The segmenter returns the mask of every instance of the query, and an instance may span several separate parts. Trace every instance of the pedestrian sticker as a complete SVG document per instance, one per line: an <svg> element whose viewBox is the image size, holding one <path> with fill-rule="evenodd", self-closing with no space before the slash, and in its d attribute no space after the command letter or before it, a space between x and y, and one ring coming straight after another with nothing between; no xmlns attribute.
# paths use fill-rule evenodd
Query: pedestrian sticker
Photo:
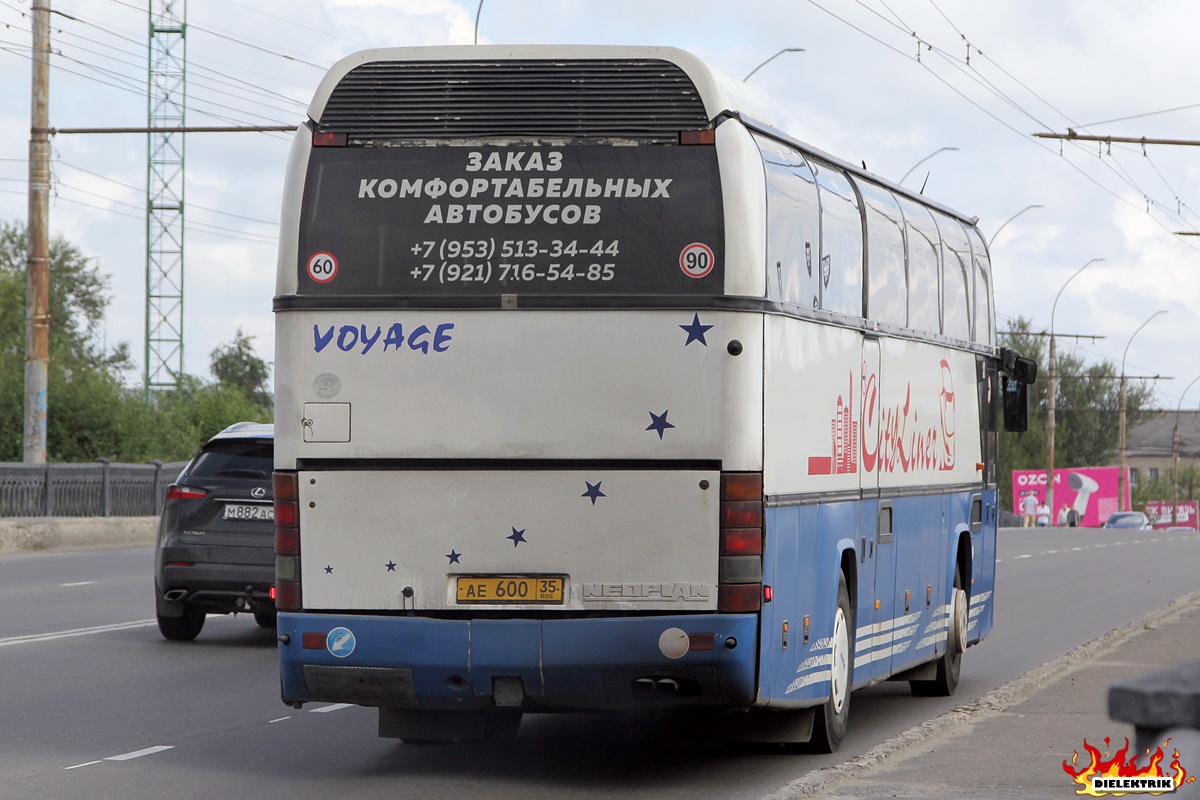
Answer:
<svg viewBox="0 0 1200 800"><path fill-rule="evenodd" d="M702 278L709 274L713 269L715 261L712 249L702 243L693 243L686 246L681 252L679 259L679 264L684 273L691 278Z"/></svg>
<svg viewBox="0 0 1200 800"><path fill-rule="evenodd" d="M307 271L310 278L317 283L328 283L338 274L338 261L332 254L324 252L317 252L310 257L307 263Z"/></svg>
<svg viewBox="0 0 1200 800"><path fill-rule="evenodd" d="M354 634L348 629L344 627L337 627L330 631L326 638L326 644L328 652L332 655L339 658L346 658L352 654L356 645L356 640Z"/></svg>

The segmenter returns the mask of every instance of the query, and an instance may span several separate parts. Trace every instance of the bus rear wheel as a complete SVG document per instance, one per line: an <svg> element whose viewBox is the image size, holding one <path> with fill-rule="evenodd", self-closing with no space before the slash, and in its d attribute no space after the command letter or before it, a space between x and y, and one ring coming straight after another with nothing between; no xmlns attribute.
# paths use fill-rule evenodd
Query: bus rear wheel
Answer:
<svg viewBox="0 0 1200 800"><path fill-rule="evenodd" d="M837 750L846 733L848 720L853 670L854 618L844 573L839 573L838 595L831 641L831 672L830 695L824 704L816 709L813 725L813 733L809 748L812 752L831 753Z"/></svg>
<svg viewBox="0 0 1200 800"><path fill-rule="evenodd" d="M964 587L961 564L955 571L946 650L937 662L936 675L932 680L910 680L910 687L913 695L919 697L944 697L953 695L959 682L961 669L962 655L966 648L969 608L969 600Z"/></svg>

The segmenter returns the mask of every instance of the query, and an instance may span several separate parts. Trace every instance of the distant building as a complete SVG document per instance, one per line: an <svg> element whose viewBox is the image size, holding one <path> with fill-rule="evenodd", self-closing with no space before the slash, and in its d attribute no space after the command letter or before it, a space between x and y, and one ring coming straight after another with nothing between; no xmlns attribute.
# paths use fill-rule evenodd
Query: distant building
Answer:
<svg viewBox="0 0 1200 800"><path fill-rule="evenodd" d="M1179 468L1183 470L1190 466L1200 466L1200 411L1164 411L1128 430L1126 438L1126 462L1130 469L1130 483L1136 483L1141 479L1169 478L1174 467L1174 432L1177 418L1179 427Z"/></svg>

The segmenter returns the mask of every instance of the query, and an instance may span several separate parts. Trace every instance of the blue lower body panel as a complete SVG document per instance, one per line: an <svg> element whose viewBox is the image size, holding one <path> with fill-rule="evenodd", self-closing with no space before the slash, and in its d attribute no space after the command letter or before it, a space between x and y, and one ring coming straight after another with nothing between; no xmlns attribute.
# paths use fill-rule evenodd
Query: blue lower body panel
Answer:
<svg viewBox="0 0 1200 800"><path fill-rule="evenodd" d="M604 710L675 707L729 708L753 704L756 694L755 659L759 618L755 614L685 615L567 619L494 619L452 620L415 617L280 612L278 616L279 650L284 702L327 701L372 706L420 709L485 709L495 707L497 690L511 703L514 686L522 710Z"/></svg>

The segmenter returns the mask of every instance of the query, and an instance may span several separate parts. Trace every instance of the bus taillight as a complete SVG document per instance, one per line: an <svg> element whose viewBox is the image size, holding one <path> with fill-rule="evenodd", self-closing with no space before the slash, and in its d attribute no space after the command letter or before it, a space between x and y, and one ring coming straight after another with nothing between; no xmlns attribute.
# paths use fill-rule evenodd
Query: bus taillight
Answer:
<svg viewBox="0 0 1200 800"><path fill-rule="evenodd" d="M273 489L275 516L275 536L276 570L275 599L276 607L281 610L299 610L301 606L300 552L298 484L296 473L276 471L273 475Z"/></svg>
<svg viewBox="0 0 1200 800"><path fill-rule="evenodd" d="M758 611L763 601L762 573L763 531L762 473L730 473L721 474L719 579L718 592L718 612L741 613Z"/></svg>
<svg viewBox="0 0 1200 800"><path fill-rule="evenodd" d="M682 145L711 145L715 144L715 129L701 129L703 130L681 131L679 135L679 143Z"/></svg>
<svg viewBox="0 0 1200 800"><path fill-rule="evenodd" d="M348 143L348 134L335 132L323 131L313 131L312 136L312 143L313 147L345 147Z"/></svg>

